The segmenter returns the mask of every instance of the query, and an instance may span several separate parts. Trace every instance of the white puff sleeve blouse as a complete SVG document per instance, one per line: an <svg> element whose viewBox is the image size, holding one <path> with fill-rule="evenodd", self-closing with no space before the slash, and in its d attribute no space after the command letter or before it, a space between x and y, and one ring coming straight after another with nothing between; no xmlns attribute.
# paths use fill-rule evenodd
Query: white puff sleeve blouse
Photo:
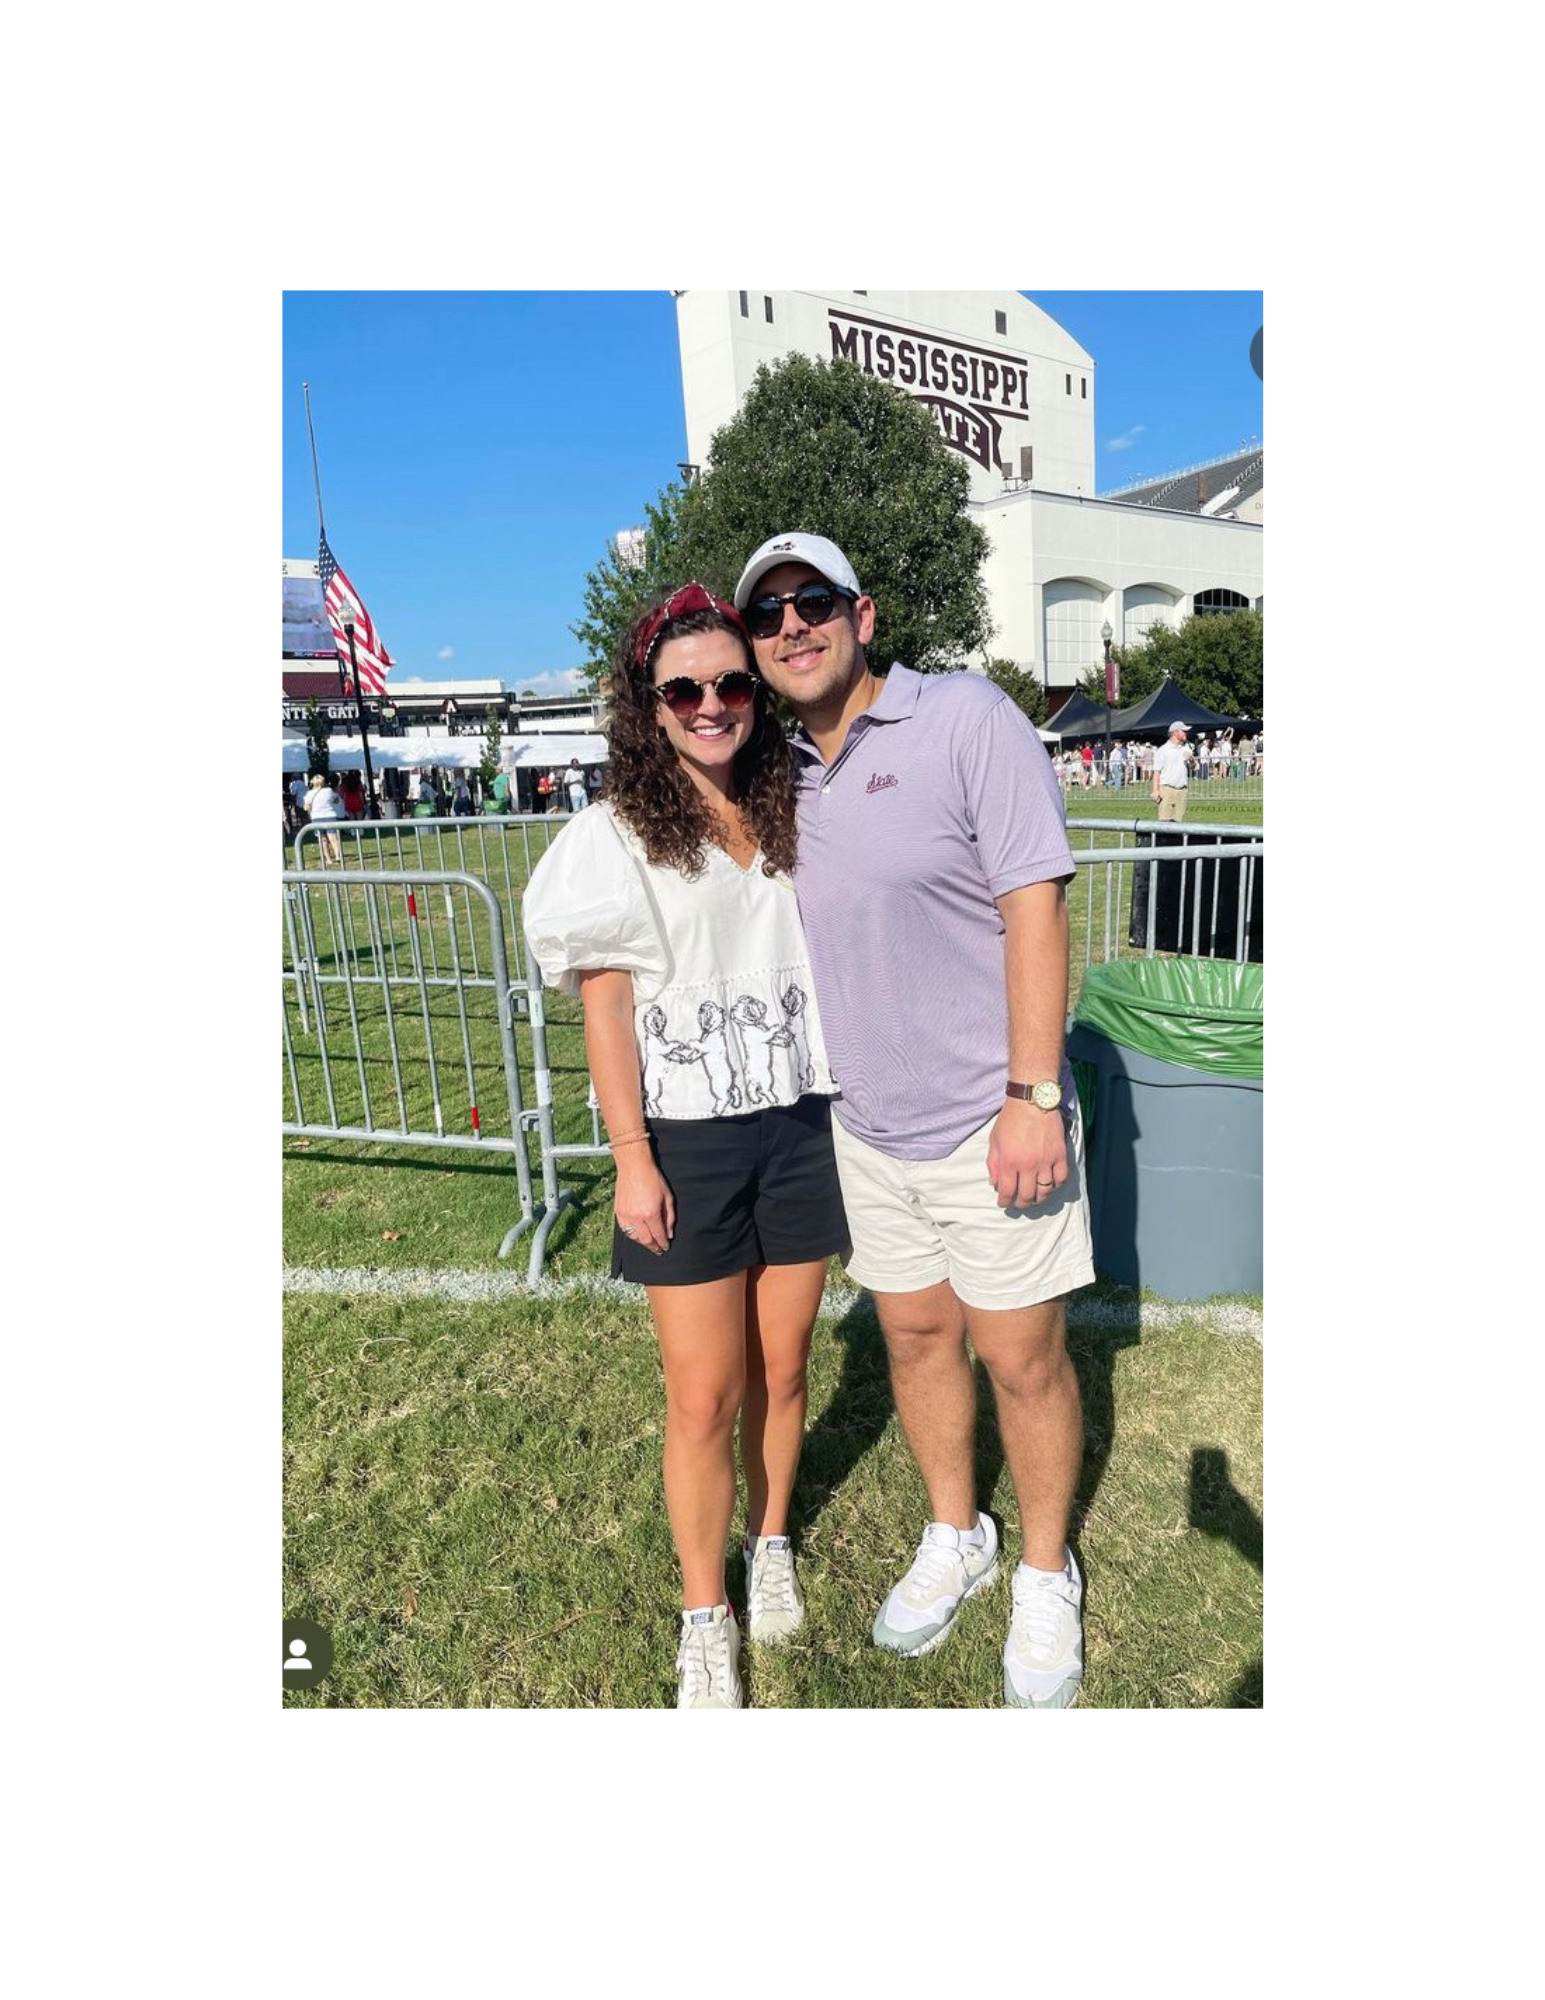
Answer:
<svg viewBox="0 0 1545 2000"><path fill-rule="evenodd" d="M548 986L577 994L581 970L620 969L632 974L635 1026L646 1113L650 1118L693 1119L734 1115L794 1103L802 1094L834 1095L794 888L786 877L765 875L760 854L743 871L722 848L709 847L703 873L695 879L650 864L637 838L605 803L585 808L554 840L532 875L522 906L528 947Z"/></svg>

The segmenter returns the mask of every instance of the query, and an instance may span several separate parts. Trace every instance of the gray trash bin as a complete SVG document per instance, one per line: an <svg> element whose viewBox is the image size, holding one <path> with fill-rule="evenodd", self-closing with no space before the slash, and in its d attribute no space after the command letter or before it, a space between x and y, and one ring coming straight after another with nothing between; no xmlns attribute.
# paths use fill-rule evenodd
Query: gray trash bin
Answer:
<svg viewBox="0 0 1545 2000"><path fill-rule="evenodd" d="M1086 1163L1097 1270L1103 1275L1177 1301L1263 1289L1262 1172L1263 971L1257 966L1180 958L1118 961L1089 969L1067 1039L1086 1124Z"/></svg>

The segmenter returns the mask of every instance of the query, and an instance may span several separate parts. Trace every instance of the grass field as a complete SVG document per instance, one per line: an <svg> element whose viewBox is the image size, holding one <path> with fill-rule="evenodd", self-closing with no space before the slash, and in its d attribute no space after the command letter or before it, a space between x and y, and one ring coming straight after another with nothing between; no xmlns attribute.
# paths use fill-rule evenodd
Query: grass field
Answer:
<svg viewBox="0 0 1545 2000"><path fill-rule="evenodd" d="M657 1355L642 1292L608 1282L611 1174L605 1159L565 1162L563 1181L578 1197L553 1230L542 1292L522 1291L523 1246L501 1267L492 1253L517 1211L509 1156L285 1139L285 1612L327 1625L338 1655L328 1683L287 1706L667 1706L673 1698L676 1580L660 1484L661 1396ZM1087 1440L1076 1535L1088 1585L1086 1706L1259 1706L1261 1701L1261 1355L1257 1301L1168 1307L1103 1284L1074 1298L1070 1343L1083 1387ZM927 1508L893 1415L873 1305L844 1286L837 1266L812 1356L810 1418L794 1523L810 1615L791 1649L748 1660L748 1698L758 1706L997 1706L1008 1582L971 1605L948 1644L923 1662L895 1663L867 1643L874 1609L911 1556ZM397 1103L380 986L353 989L365 1062L333 1065L336 1107ZM559 1140L589 1138L578 1005L548 996ZM473 1053L482 1096L498 1050L491 991L474 988L464 1021L446 993L429 996L435 1044ZM422 1008L410 991L393 1019L399 1075L415 1121L431 1117ZM1014 1535L1014 1498L985 1394L976 1449L982 1498ZM299 1034L292 1003L292 1054L308 1103L322 1087L316 1037ZM1069 815L1132 818L1145 800L1094 793L1072 795ZM319 919L318 960L337 964L350 912L333 890L334 951ZM438 1076L447 1128L463 1115L454 1060ZM449 956L449 922L437 907L422 916L422 939ZM389 961L398 941L364 932L354 962ZM1208 818L1248 824L1252 813L1233 800ZM327 989L330 1016L348 1028L342 988ZM1081 918L1074 898L1075 966L1082 963ZM509 1126L488 1103L484 1131Z"/></svg>

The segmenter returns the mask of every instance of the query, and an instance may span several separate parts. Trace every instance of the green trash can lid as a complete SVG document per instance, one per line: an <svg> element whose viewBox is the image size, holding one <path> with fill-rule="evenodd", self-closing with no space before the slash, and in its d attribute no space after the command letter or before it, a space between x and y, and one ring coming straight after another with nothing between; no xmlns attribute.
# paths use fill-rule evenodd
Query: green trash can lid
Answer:
<svg viewBox="0 0 1545 2000"><path fill-rule="evenodd" d="M1210 1073L1260 1079L1263 1073L1263 969L1256 965L1190 957L1118 960L1087 969L1073 1021L1149 1057Z"/></svg>

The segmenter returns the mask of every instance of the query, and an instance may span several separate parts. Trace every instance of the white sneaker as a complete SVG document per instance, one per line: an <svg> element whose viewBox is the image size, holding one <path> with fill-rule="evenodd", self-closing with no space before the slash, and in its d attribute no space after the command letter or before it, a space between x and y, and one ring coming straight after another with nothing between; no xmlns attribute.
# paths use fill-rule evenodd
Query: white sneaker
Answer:
<svg viewBox="0 0 1545 2000"><path fill-rule="evenodd" d="M1057 1575L1017 1568L1013 1578L1013 1609L1009 1634L1004 1653L1004 1705L1019 1708L1066 1708L1076 1699L1083 1672L1082 1578L1073 1554L1068 1550L1065 1570Z"/></svg>
<svg viewBox="0 0 1545 2000"><path fill-rule="evenodd" d="M745 1539L747 1590L748 1638L755 1644L778 1644L802 1624L806 1610L796 1574L790 1538L786 1535Z"/></svg>
<svg viewBox="0 0 1545 2000"><path fill-rule="evenodd" d="M961 1532L946 1522L929 1523L911 1568L890 1594L876 1618L872 1636L876 1645L913 1658L930 1652L947 1637L962 1603L993 1583L998 1575L998 1536L989 1516L979 1513L978 1520L986 1539L981 1547L962 1541Z"/></svg>
<svg viewBox="0 0 1545 2000"><path fill-rule="evenodd" d="M711 1609L682 1614L682 1635L677 1657L678 1679L677 1709L744 1707L744 1697L739 1672L740 1633L734 1616L727 1606L719 1605Z"/></svg>

